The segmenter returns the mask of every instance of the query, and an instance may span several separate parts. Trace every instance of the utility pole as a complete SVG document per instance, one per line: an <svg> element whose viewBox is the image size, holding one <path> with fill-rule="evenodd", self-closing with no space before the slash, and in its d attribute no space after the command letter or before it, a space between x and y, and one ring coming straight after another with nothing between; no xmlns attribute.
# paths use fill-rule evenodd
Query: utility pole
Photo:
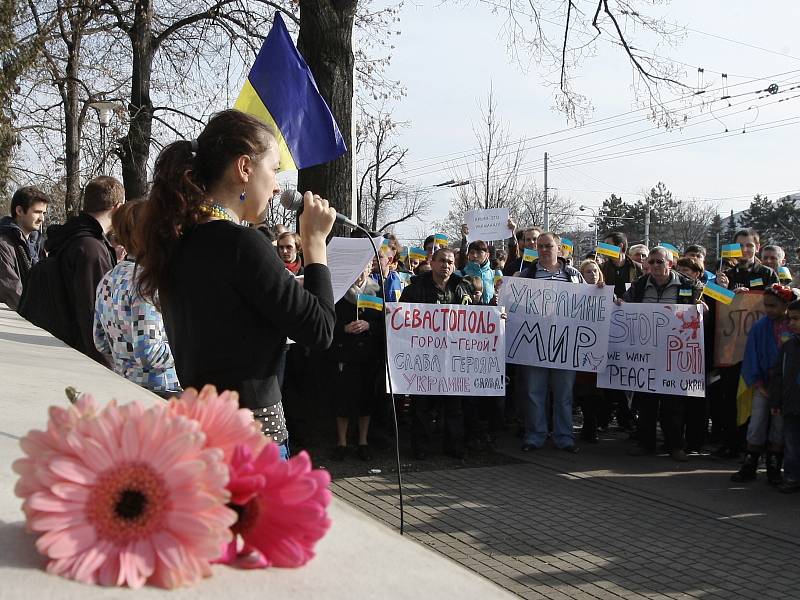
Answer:
<svg viewBox="0 0 800 600"><path fill-rule="evenodd" d="M546 151L544 154L544 177L543 218L543 225L544 231L550 231L549 222L548 195L548 183L547 179L548 171L548 154Z"/></svg>
<svg viewBox="0 0 800 600"><path fill-rule="evenodd" d="M650 219L651 215L650 202L650 196L649 193L646 197L646 207L644 229L644 245L649 248L650 232Z"/></svg>

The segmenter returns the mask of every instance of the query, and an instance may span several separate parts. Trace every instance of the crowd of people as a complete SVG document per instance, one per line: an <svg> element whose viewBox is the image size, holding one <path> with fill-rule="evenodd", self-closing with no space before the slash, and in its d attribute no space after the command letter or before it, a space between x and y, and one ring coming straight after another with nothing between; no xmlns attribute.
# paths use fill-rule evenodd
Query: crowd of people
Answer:
<svg viewBox="0 0 800 600"><path fill-rule="evenodd" d="M459 244L431 234L423 242L424 256L411 252L392 233L341 299L334 303L325 247L335 216L325 200L307 192L298 232L262 224L267 205L280 190L275 177L280 162L274 133L258 120L233 110L216 114L196 140L174 142L163 150L155 165L152 188L146 198L126 200L122 183L110 176L95 177L85 186L81 213L41 231L50 198L36 187L21 187L12 197L10 215L0 220L0 302L120 375L166 398L183 388L211 384L238 392L240 402L288 457L290 432L301 429L323 403L333 416L334 460L349 456L350 422L355 419L356 457L370 461L371 420L386 421L385 319L381 310L359 303L364 296L414 303L497 305L504 277L543 279L582 285L611 286L617 303L703 304L708 382L705 398L598 389L595 374L537 366L507 365L507 396L495 398L420 395L409 397L413 457L421 461L434 451L433 440L441 434L443 453L462 459L467 449L491 448L498 435L516 425L524 452L534 452L548 445L573 454L580 451L573 432L577 414L582 418L579 440L593 445L613 422L630 435L632 457L664 453L680 463L716 442L715 456L745 458L733 481L753 481L763 455L768 481L784 492L800 492L800 280L791 278L783 248L762 244L757 231L743 227L730 242L739 246L741 256L713 261L701 245L689 245L678 256L672 246L629 244L624 233L608 231L602 242L620 249L618 256L572 256L556 233L508 221L509 239L467 241L469 230L463 225ZM763 316L751 329L742 363L723 367L713 366L716 302L702 292L712 282L736 293L763 290ZM740 426L740 379L753 390L748 423Z"/></svg>

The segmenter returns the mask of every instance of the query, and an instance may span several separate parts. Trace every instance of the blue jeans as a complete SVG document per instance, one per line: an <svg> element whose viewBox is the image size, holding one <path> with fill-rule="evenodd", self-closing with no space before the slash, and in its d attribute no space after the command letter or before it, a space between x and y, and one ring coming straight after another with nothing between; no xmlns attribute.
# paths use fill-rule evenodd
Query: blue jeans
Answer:
<svg viewBox="0 0 800 600"><path fill-rule="evenodd" d="M784 449L784 480L793 482L800 481L800 416L794 415L787 415L783 417Z"/></svg>
<svg viewBox="0 0 800 600"><path fill-rule="evenodd" d="M544 445L548 432L548 416L547 405L548 393L552 393L553 401L553 437L556 447L563 448L574 445L572 422L573 389L576 373L572 370L564 370L530 366L518 366L517 370L521 396L525 414L525 431L524 444L539 447Z"/></svg>
<svg viewBox="0 0 800 600"><path fill-rule="evenodd" d="M290 453L289 443L287 439L286 441L279 445L280 459L283 461L289 461Z"/></svg>

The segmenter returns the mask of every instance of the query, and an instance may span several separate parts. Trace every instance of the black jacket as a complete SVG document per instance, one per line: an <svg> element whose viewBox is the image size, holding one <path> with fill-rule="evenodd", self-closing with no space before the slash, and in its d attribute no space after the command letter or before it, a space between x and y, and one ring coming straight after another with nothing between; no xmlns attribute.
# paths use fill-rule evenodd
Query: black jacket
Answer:
<svg viewBox="0 0 800 600"><path fill-rule="evenodd" d="M313 264L305 266L304 286L299 285L280 259L274 246L258 231L221 220L215 220L198 226L183 236L169 261L169 286L159 291L164 322L179 379L184 387L200 388L206 384L214 384L218 390L237 390L241 407L252 409L272 406L282 401L277 372L287 337L314 350L326 349L332 341L335 317L329 269L325 265Z"/></svg>
<svg viewBox="0 0 800 600"><path fill-rule="evenodd" d="M781 348L777 364L770 372L770 379L768 396L770 407L780 409L783 415L800 416L800 336L796 335L784 343Z"/></svg>
<svg viewBox="0 0 800 600"><path fill-rule="evenodd" d="M356 320L357 306L348 293L335 304L336 320L333 337L333 341L329 349L322 353L322 357L325 361L340 363L356 363L365 364L378 362L384 356L384 348L383 341L385 334L384 311L380 311L369 308L358 309L358 318L369 322L369 328L366 332L359 334L346 333L343 327ZM376 295L379 291L379 286L375 285L367 294Z"/></svg>
<svg viewBox="0 0 800 600"><path fill-rule="evenodd" d="M765 266L756 259L749 268L741 268L737 265L736 267L729 269L724 272L729 281L728 288L732 290L738 287L746 287L753 290L763 290L775 283L779 283L779 278L773 269ZM761 280L759 284L758 280Z"/></svg>
<svg viewBox="0 0 800 600"><path fill-rule="evenodd" d="M676 304L697 304L700 300L704 286L698 281L694 281L675 271L672 272L678 277L679 283L679 291ZM635 280L624 296L625 301L636 303L642 302L650 275L642 276Z"/></svg>
<svg viewBox="0 0 800 600"><path fill-rule="evenodd" d="M402 292L399 302L441 304L471 304L471 294L467 285L460 276L453 274L448 281L445 290L439 290L433 281L432 272L426 272L412 279L411 283Z"/></svg>
<svg viewBox="0 0 800 600"><path fill-rule="evenodd" d="M619 267L611 260L604 261L600 266L606 285L614 286L614 293L618 298L622 298L626 291L625 283L632 283L642 276L643 272L642 268L626 255L624 266Z"/></svg>
<svg viewBox="0 0 800 600"><path fill-rule="evenodd" d="M5 303L16 311L31 268L39 259L43 252L42 236L36 231L32 232L26 241L22 231L11 216L6 216L0 222L0 303Z"/></svg>
<svg viewBox="0 0 800 600"><path fill-rule="evenodd" d="M20 314L36 325L45 329L69 345L110 368L109 360L96 349L93 338L93 329L96 289L103 277L116 263L115 254L98 221L86 213L70 218L64 225L53 225L48 228L45 247L49 255L37 263L31 270L19 308Z"/></svg>

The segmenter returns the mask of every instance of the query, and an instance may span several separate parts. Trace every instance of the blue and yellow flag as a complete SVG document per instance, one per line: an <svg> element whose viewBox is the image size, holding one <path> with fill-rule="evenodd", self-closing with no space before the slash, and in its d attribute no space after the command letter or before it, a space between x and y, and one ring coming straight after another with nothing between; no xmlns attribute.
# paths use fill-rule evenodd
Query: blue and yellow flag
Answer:
<svg viewBox="0 0 800 600"><path fill-rule="evenodd" d="M574 246L572 241L566 238L561 238L562 253L566 255L572 253Z"/></svg>
<svg viewBox="0 0 800 600"><path fill-rule="evenodd" d="M371 295L365 294L359 294L357 300L357 309L372 309L382 311L384 304L383 300L379 297Z"/></svg>
<svg viewBox="0 0 800 600"><path fill-rule="evenodd" d="M412 247L409 252L409 258L422 261L427 259L427 255L424 249L419 247Z"/></svg>
<svg viewBox="0 0 800 600"><path fill-rule="evenodd" d="M536 259L538 259L538 253L536 250L525 248L523 254L523 262L532 262Z"/></svg>
<svg viewBox="0 0 800 600"><path fill-rule="evenodd" d="M677 260L681 253L679 249L675 246L669 243L663 242L658 245L670 251L673 256L673 260Z"/></svg>
<svg viewBox="0 0 800 600"><path fill-rule="evenodd" d="M740 243L736 243L732 244L726 244L721 247L721 254L722 258L737 258L743 256L742 251L742 247Z"/></svg>
<svg viewBox="0 0 800 600"><path fill-rule="evenodd" d="M735 296L735 293L717 284L708 281L703 288L703 295L705 295L724 304L731 304Z"/></svg>
<svg viewBox="0 0 800 600"><path fill-rule="evenodd" d="M601 242L598 245L595 252L599 254L611 257L617 259L621 257L622 250L620 246L618 246Z"/></svg>
<svg viewBox="0 0 800 600"><path fill-rule="evenodd" d="M443 233L438 233L434 235L434 243L436 246L445 247L449 244L449 239L447 235Z"/></svg>
<svg viewBox="0 0 800 600"><path fill-rule="evenodd" d="M312 74L305 61L296 48L279 13L276 12L272 28L266 38L236 102L234 108L260 118L275 129L278 138L281 170L296 170L332 161L345 153L347 149L337 124L327 104L320 94Z"/></svg>
<svg viewBox="0 0 800 600"><path fill-rule="evenodd" d="M784 266L779 266L777 272L778 276L781 281L792 281L793 277L788 267Z"/></svg>

